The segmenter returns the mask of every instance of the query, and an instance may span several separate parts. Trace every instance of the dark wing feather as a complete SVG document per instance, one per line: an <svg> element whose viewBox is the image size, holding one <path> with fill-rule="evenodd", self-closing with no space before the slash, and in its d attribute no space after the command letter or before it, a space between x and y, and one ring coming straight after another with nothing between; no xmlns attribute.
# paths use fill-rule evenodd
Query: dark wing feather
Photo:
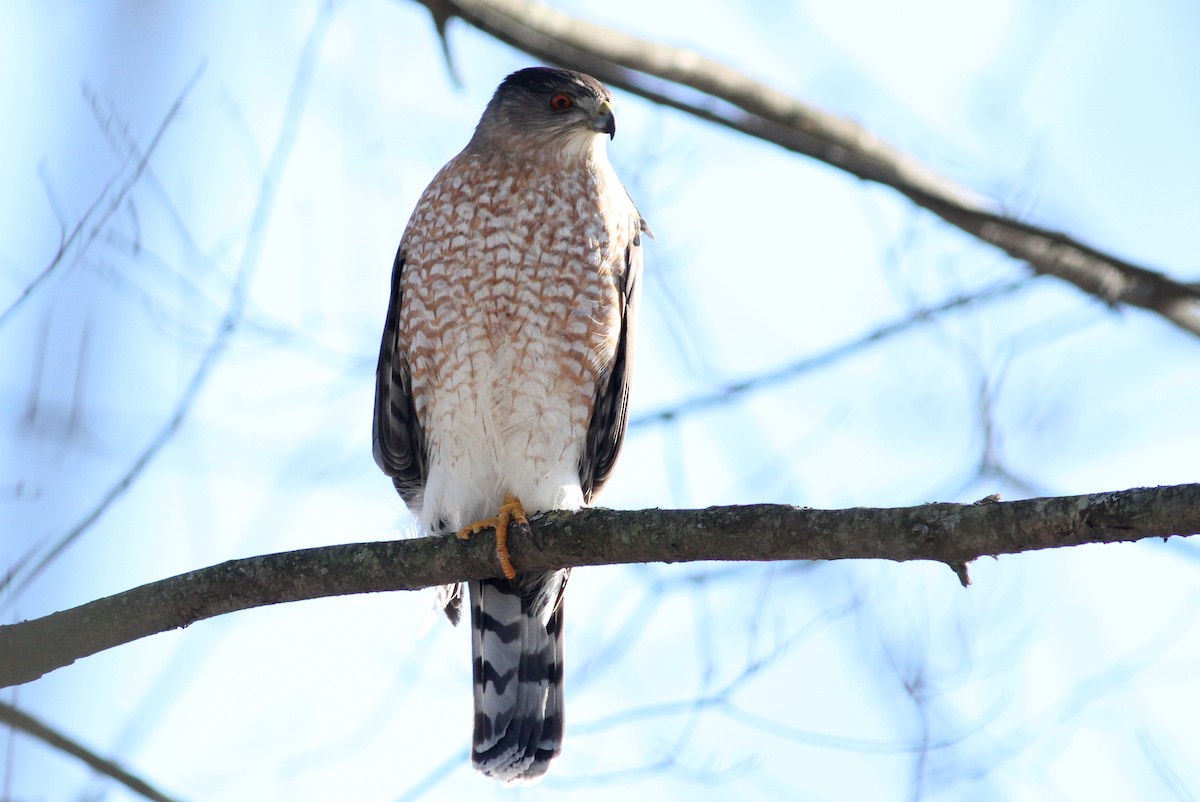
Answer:
<svg viewBox="0 0 1200 802"><path fill-rule="evenodd" d="M419 501L426 474L426 458L423 432L415 413L412 396L410 370L406 356L399 342L399 317L402 306L402 279L404 264L403 248L397 252L392 275L391 292L378 362L373 427L373 453L376 462L386 475L390 476L402 499L411 507Z"/></svg>
<svg viewBox="0 0 1200 802"><path fill-rule="evenodd" d="M633 362L633 344L635 332L637 307L640 299L642 263L641 231L650 232L644 221L639 219L637 229L625 252L625 270L618 280L621 306L621 328L616 353L610 369L600 377L595 398L584 451L580 461L580 476L584 499L588 503L598 494L610 476L623 443L627 426L627 413Z"/></svg>

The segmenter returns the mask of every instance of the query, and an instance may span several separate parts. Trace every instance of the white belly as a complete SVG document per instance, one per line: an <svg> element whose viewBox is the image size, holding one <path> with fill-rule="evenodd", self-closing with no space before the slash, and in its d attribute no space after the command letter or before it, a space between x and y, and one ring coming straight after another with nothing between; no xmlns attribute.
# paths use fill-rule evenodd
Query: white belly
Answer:
<svg viewBox="0 0 1200 802"><path fill-rule="evenodd" d="M522 341L489 353L484 348L458 362L442 386L447 390L432 397L427 431L437 433L437 441L429 443L431 457L421 516L423 531L453 531L477 519L491 517L507 492L519 497L529 512L557 509L576 509L584 505L578 470L588 422L591 393L573 383L564 385L550 344L520 337Z"/></svg>

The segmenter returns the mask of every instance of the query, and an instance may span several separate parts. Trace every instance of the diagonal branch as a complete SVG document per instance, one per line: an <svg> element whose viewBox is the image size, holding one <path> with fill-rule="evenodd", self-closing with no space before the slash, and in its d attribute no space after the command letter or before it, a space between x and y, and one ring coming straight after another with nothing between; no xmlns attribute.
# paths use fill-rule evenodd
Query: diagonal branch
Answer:
<svg viewBox="0 0 1200 802"><path fill-rule="evenodd" d="M1184 330L1200 336L1200 286L1184 284L1156 271L1112 256L1061 233L1024 223L998 212L979 197L887 143L858 124L799 101L732 68L688 50L651 42L583 21L529 0L416 0L430 9L443 28L447 16L456 16L500 40L541 59L588 72L603 81L653 101L811 157L863 179L889 186L954 226L1028 264L1037 273L1053 275L1110 304L1127 304L1156 312Z"/></svg>
<svg viewBox="0 0 1200 802"><path fill-rule="evenodd" d="M99 195L68 235L64 237L57 251L50 261L0 314L1 327L18 309L74 252L83 252L104 229L107 222L116 212L141 178L166 132L182 108L185 100L201 77L206 65L202 62L180 92L160 123L144 152L137 154L132 153L117 173L107 182Z"/></svg>
<svg viewBox="0 0 1200 802"><path fill-rule="evenodd" d="M175 802L172 798L165 795L140 778L130 773L114 762L100 756L68 736L52 728L36 718L13 706L0 701L0 720L15 728L41 740L50 746L78 759L93 769L113 779L139 795L154 802Z"/></svg>
<svg viewBox="0 0 1200 802"><path fill-rule="evenodd" d="M671 405L637 415L630 419L629 428L634 429L666 421L675 420L722 405L731 403L750 393L787 382L807 373L837 363L844 358L862 351L870 346L922 325L940 314L1012 294L1034 279L1026 277L971 294L954 297L939 304L914 310L905 317L885 324L852 341L846 342L822 352L807 356L783 366L727 385Z"/></svg>
<svg viewBox="0 0 1200 802"><path fill-rule="evenodd" d="M824 510L767 504L688 510L620 511L601 509L546 514L534 523L538 536L511 543L513 560L522 572L591 565L707 560L751 561L837 559L935 560L949 564L965 581L967 562L978 557L1090 543L1124 542L1200 532L1200 483L1086 495L967 505L942 503L903 508ZM272 604L341 595L421 588L498 575L492 537L461 541L451 535L410 540L339 545L234 560L153 583L38 619L0 627L0 687L23 683L105 649L222 614Z"/></svg>

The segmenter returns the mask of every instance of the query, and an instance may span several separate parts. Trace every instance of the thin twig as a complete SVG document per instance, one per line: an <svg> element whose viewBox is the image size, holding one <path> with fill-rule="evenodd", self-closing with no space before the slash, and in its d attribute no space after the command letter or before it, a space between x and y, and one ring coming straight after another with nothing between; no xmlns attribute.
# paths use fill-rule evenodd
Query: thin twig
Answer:
<svg viewBox="0 0 1200 802"><path fill-rule="evenodd" d="M30 283L26 285L13 302L0 313L0 326L65 262L72 249L84 250L104 228L107 221L122 205L126 197L141 178L164 135L181 109L185 100L204 72L205 66L203 61L185 85L163 118L145 150L135 161L127 162L105 185L100 194L61 243L51 260ZM117 180L127 168L131 168L126 179L117 186Z"/></svg>
<svg viewBox="0 0 1200 802"><path fill-rule="evenodd" d="M854 340L841 344L823 352L805 357L783 366L739 381L717 389L662 408L643 413L631 418L629 426L635 428L676 419L718 406L730 403L747 394L797 378L810 371L838 363L843 359L882 341L910 330L941 314L982 302L1009 295L1027 285L1030 279L1024 278L974 293L955 297L936 305L914 310L903 318L883 325Z"/></svg>
<svg viewBox="0 0 1200 802"><path fill-rule="evenodd" d="M147 782L123 769L117 763L102 757L68 736L54 729L25 712L0 700L0 719L16 729L24 732L77 759L99 772L120 783L135 793L154 802L176 802L175 798L166 795L156 789Z"/></svg>
<svg viewBox="0 0 1200 802"><path fill-rule="evenodd" d="M134 483L180 428L242 321L249 284L255 272L285 166L290 157L308 95L321 44L332 20L334 8L327 4L314 23L299 62L278 138L263 176L247 239L225 313L171 415L124 473L105 493L94 507L56 541L52 547L17 580L17 574L10 574L0 585L0 593L15 583L6 600L10 604L65 550L90 528Z"/></svg>

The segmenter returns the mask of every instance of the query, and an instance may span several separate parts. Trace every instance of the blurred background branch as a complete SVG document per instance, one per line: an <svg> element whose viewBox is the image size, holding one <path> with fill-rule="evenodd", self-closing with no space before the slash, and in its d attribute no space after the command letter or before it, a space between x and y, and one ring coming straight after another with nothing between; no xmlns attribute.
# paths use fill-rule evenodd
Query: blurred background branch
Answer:
<svg viewBox="0 0 1200 802"><path fill-rule="evenodd" d="M131 773L112 760L101 757L92 750L33 716L10 704L0 701L0 721L43 742L47 745L75 758L97 772L114 780L142 798L158 802L178 802L175 798L170 797L159 791L143 779Z"/></svg>
<svg viewBox="0 0 1200 802"><path fill-rule="evenodd" d="M637 414L630 419L629 426L635 429L676 419L718 406L735 402L741 397L774 385L792 380L811 371L831 365L883 340L913 329L943 313L1011 294L1026 285L1029 279L1024 278L967 295L955 297L937 305L912 311L901 319L883 325L850 342L843 343L825 352L806 357L768 372L753 376L669 406Z"/></svg>

